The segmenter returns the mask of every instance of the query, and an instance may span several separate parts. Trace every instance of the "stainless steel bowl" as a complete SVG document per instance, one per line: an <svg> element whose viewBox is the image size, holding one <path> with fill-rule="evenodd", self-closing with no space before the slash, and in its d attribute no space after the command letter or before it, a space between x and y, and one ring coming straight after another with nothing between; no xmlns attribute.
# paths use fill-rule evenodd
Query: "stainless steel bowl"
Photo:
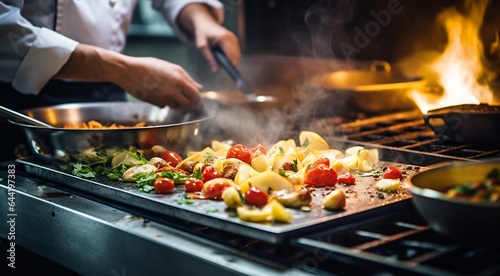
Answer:
<svg viewBox="0 0 500 276"><path fill-rule="evenodd" d="M417 174L410 178L409 183L409 190L413 195L412 200L417 210L429 223L432 228L438 232L457 240L466 240L471 242L498 239L498 233L500 233L500 203L496 202L474 202L468 199L463 198L451 198L446 196L443 191L448 188L476 181L484 181L488 173L495 168L500 168L500 159L489 160L462 162L440 165Z"/></svg>
<svg viewBox="0 0 500 276"><path fill-rule="evenodd" d="M22 127L26 135L28 145L35 156L47 162L62 161L69 161L74 157L90 150L112 148L126 148L149 149L154 145L159 145L182 153L194 140L198 136L200 124L213 116L201 109L182 109L160 108L150 104L139 102L103 102L97 103L67 104L31 109L23 111L24 114L55 126L55 128L49 128L11 122ZM68 129L62 127L67 123L78 124L95 119L105 125L115 123L129 126L139 122L145 122L147 126L115 129Z"/></svg>

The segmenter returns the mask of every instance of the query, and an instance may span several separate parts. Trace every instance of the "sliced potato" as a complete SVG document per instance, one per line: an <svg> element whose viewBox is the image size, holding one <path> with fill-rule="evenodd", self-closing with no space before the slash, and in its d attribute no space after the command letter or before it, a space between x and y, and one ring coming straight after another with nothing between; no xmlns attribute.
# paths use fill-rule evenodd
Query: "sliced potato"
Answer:
<svg viewBox="0 0 500 276"><path fill-rule="evenodd" d="M234 179L234 182L239 186L241 186L241 182L242 183L250 177L254 176L259 174L260 173L251 166L250 165L243 162L243 163L240 164L238 171Z"/></svg>
<svg viewBox="0 0 500 276"><path fill-rule="evenodd" d="M285 222L289 222L293 220L293 217L280 202L276 199L273 199L264 206L262 210L266 212L266 208L271 210L272 220L276 221Z"/></svg>
<svg viewBox="0 0 500 276"><path fill-rule="evenodd" d="M240 206L243 206L243 201L242 203L241 195L235 187L227 187L222 193L222 198L224 202L227 206L228 208L235 209Z"/></svg>
<svg viewBox="0 0 500 276"><path fill-rule="evenodd" d="M345 174L345 173L349 172L349 167L346 163L341 160L336 160L332 162L331 161L330 167L334 169L337 173L339 175Z"/></svg>
<svg viewBox="0 0 500 276"><path fill-rule="evenodd" d="M318 134L314 132L308 131L302 131L299 135L300 146L307 148L309 148L310 152L312 152L315 150L326 150L330 149L330 148L327 142Z"/></svg>
<svg viewBox="0 0 500 276"><path fill-rule="evenodd" d="M286 178L282 176L278 173L273 171L264 171L266 172L259 173L255 175L248 178L240 183L240 189L243 194L252 186L256 187L266 192L273 191L285 190L289 190L293 189L293 185Z"/></svg>
<svg viewBox="0 0 500 276"><path fill-rule="evenodd" d="M267 153L267 156L270 157L273 162L281 156L288 153L292 153L295 152L296 145L295 140L291 139L287 139L289 140L281 140L273 145L269 150Z"/></svg>
<svg viewBox="0 0 500 276"><path fill-rule="evenodd" d="M367 150L363 148L358 151L357 155L358 159L357 164L358 169L365 172L374 170L379 161L378 158L378 153L377 149L369 150Z"/></svg>
<svg viewBox="0 0 500 276"><path fill-rule="evenodd" d="M381 179L375 183L375 186L377 190L385 192L394 192L398 190L398 189L402 184L402 182L398 179Z"/></svg>
<svg viewBox="0 0 500 276"><path fill-rule="evenodd" d="M272 218L272 210L271 208L261 209L253 207L245 206L241 206L236 208L238 216L241 220L252 222L263 222L270 221Z"/></svg>
<svg viewBox="0 0 500 276"><path fill-rule="evenodd" d="M354 146L352 147L347 148L345 152L347 157L348 156L357 155L360 149L361 150L365 148L361 146Z"/></svg>
<svg viewBox="0 0 500 276"><path fill-rule="evenodd" d="M261 172L265 171L269 169L271 163L269 158L265 155L264 154L260 154L252 158L251 163L252 166L256 171Z"/></svg>
<svg viewBox="0 0 500 276"><path fill-rule="evenodd" d="M357 155L349 155L339 160L341 162L346 164L349 169L354 169L357 165L358 159Z"/></svg>

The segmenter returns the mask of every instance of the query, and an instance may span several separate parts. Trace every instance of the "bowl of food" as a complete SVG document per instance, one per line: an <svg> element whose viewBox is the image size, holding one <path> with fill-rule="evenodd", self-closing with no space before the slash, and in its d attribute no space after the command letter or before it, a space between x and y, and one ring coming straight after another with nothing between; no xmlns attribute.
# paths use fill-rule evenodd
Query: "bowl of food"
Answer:
<svg viewBox="0 0 500 276"><path fill-rule="evenodd" d="M162 108L143 102L98 102L94 103L88 103L66 104L36 108L21 111L26 115L46 123L54 127L44 127L10 121L23 128L27 140L27 144L34 156L48 162L61 161L93 162L93 158L99 158L116 149L134 149L146 151L157 145L181 152L192 143L199 134L200 124L213 117L202 109L184 109Z"/></svg>
<svg viewBox="0 0 500 276"><path fill-rule="evenodd" d="M453 239L475 241L497 239L500 231L500 159L490 159L486 160L454 162L442 165L438 165L427 170L416 174L407 180L413 203L417 210L430 225L432 229Z"/></svg>

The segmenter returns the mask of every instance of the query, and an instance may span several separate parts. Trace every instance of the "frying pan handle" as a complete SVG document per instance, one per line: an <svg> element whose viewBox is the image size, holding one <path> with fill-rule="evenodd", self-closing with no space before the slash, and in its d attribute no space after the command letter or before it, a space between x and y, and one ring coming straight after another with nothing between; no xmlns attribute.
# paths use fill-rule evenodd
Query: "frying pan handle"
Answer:
<svg viewBox="0 0 500 276"><path fill-rule="evenodd" d="M211 48L213 54L220 66L226 70L227 72L233 80L237 81L241 79L241 75L237 68L233 65L226 55L220 47L216 45Z"/></svg>
<svg viewBox="0 0 500 276"><path fill-rule="evenodd" d="M423 115L424 122L431 128L438 137L443 137L449 139L453 136L453 130L446 123L443 118L443 114L435 114L437 113L431 114L427 113Z"/></svg>
<svg viewBox="0 0 500 276"><path fill-rule="evenodd" d="M253 96L253 92L251 87L249 83L245 80L239 71L232 63L225 54L220 47L216 45L211 48L212 52L220 66L225 69L230 76L236 83L238 89L248 95Z"/></svg>
<svg viewBox="0 0 500 276"><path fill-rule="evenodd" d="M381 71L386 72L390 72L391 70L391 65L386 61L378 60L374 60L370 65L370 71L374 72Z"/></svg>

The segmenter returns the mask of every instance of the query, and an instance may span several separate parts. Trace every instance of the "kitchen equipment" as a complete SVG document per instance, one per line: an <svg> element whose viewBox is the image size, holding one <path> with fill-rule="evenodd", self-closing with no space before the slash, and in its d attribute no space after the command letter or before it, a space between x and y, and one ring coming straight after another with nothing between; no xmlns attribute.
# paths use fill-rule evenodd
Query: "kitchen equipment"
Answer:
<svg viewBox="0 0 500 276"><path fill-rule="evenodd" d="M312 192L313 200L309 211L287 208L294 218L290 223L271 222L263 223L247 222L238 218L234 210L230 210L223 201L211 200L195 200L189 203L183 204L186 195L183 185L177 186L172 194L161 194L140 192L136 184L110 180L105 176L89 179L82 178L63 171L57 166L49 166L33 158L18 161L23 164L28 172L45 179L57 181L61 186L102 197L144 210L168 217L172 217L228 232L262 240L269 243L278 244L285 242L289 237L301 233L309 233L318 229L324 229L350 220L364 218L380 212L396 209L412 196L407 189L402 189L395 193L379 193L374 186L377 178L356 176L356 185L341 186L335 187L344 191L348 196L346 200L347 210L333 211L326 210L321 207L325 196L332 190L328 188L317 188ZM405 169L405 165L381 161L380 166L397 166ZM410 175L414 173L413 169L404 170L405 174Z"/></svg>
<svg viewBox="0 0 500 276"><path fill-rule="evenodd" d="M221 67L225 69L230 76L236 83L238 89L247 95L252 98L253 93L252 88L250 85L228 58L219 46L213 46L212 51L217 61Z"/></svg>
<svg viewBox="0 0 500 276"><path fill-rule="evenodd" d="M410 178L408 182L410 191L413 195L412 200L417 210L430 224L433 229L454 239L466 240L470 242L482 241L490 239L494 239L498 240L498 234L500 231L500 202L473 202L469 199L455 198L447 197L443 192L448 188L477 181L481 182L485 180L487 175L492 169L496 168L500 169L500 159L495 158L487 160L473 162L471 161L448 163L444 165L438 165L428 170L416 174Z"/></svg>
<svg viewBox="0 0 500 276"><path fill-rule="evenodd" d="M27 116L26 115L10 109L3 106L0 106L0 116L5 117L5 118L15 122L27 124L35 126L43 127L52 128L53 126L41 121L31 117Z"/></svg>
<svg viewBox="0 0 500 276"><path fill-rule="evenodd" d="M437 136L456 142L467 143L498 143L500 140L500 129L497 124L500 122L500 106L494 106L486 104L481 104L477 105L471 104L463 104L430 110L424 115L424 119L427 125L431 127Z"/></svg>
<svg viewBox="0 0 500 276"><path fill-rule="evenodd" d="M97 149L116 148L125 148L148 149L157 144L181 152L185 150L198 134L198 129L201 123L213 117L203 110L160 108L153 105L141 102L102 102L100 103L90 103L68 104L36 108L23 111L27 116L46 122L56 127L50 128L42 127L11 121L12 123L22 127L26 135L28 145L35 156L47 162L62 161L69 161L83 154ZM109 125L113 123L124 125L134 125L139 122L146 122L146 127L136 127L112 129L67 129L62 126L67 123L78 124L95 119L104 125Z"/></svg>
<svg viewBox="0 0 500 276"><path fill-rule="evenodd" d="M237 108L235 109L248 108L257 111L266 111L278 106L279 103L275 97L266 95L247 95L240 93L229 92L211 91L201 92L201 97L205 104L209 106L215 106L218 108Z"/></svg>
<svg viewBox="0 0 500 276"><path fill-rule="evenodd" d="M381 112L416 109L416 105L408 94L413 91L419 91L424 88L426 82L422 77L405 75L405 74L391 70L390 64L384 61L374 61L371 65L369 70L342 70L314 76L311 81L313 87L318 88L330 94L336 95L337 100L344 100L352 104L360 110L368 112Z"/></svg>

